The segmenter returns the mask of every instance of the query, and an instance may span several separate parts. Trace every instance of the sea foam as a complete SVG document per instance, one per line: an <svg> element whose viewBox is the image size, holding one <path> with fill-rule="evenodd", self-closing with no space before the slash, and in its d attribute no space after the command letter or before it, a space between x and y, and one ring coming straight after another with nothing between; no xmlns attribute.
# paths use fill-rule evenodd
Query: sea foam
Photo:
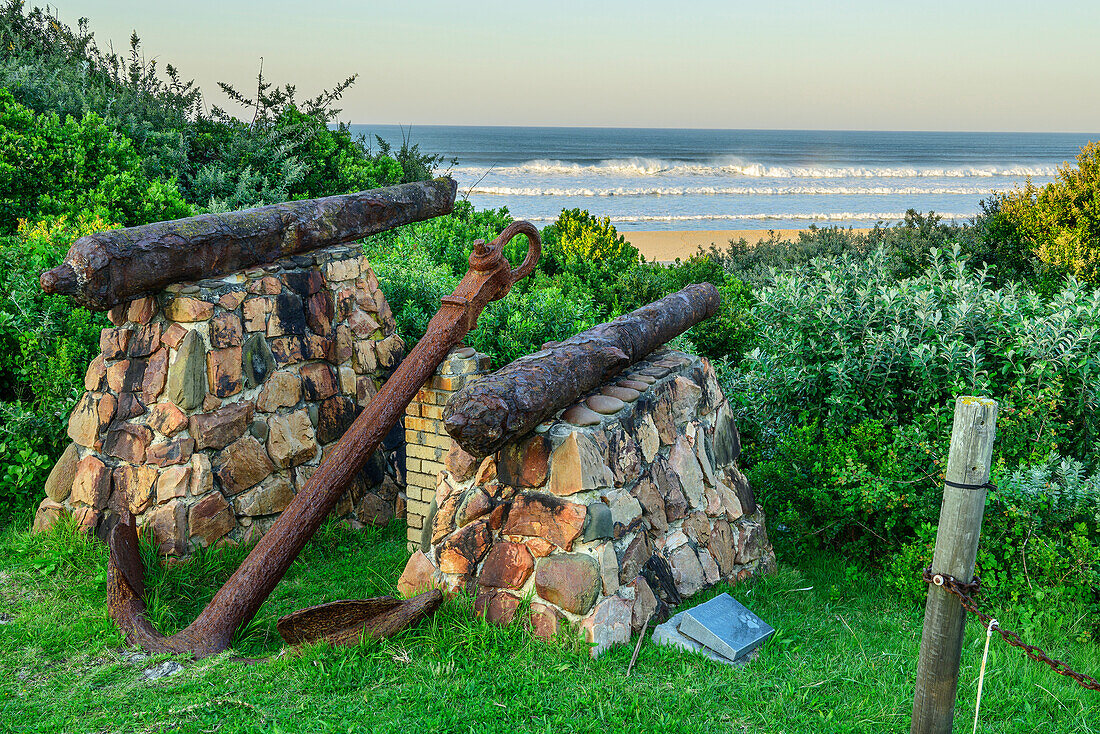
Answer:
<svg viewBox="0 0 1100 734"><path fill-rule="evenodd" d="M816 213L766 213L744 214L697 214L667 215L610 215L611 223L620 224L654 222L729 221L811 221L838 222L857 221L862 222L899 221L905 218L905 212L818 212ZM949 213L935 212L943 221L964 220L973 217L977 213ZM557 217L540 217L535 216L526 218L533 222L549 222L556 221Z"/></svg>
<svg viewBox="0 0 1100 734"><path fill-rule="evenodd" d="M1057 174L1057 166L1004 164L998 165L910 167L906 166L784 166L745 161L732 156L705 162L680 161L648 158L628 158L604 160L591 164L549 159L539 159L509 166L459 166L452 170L455 175L478 177L491 172L496 175L577 176L623 176L638 177L671 176L741 176L753 178L937 178L1048 177Z"/></svg>

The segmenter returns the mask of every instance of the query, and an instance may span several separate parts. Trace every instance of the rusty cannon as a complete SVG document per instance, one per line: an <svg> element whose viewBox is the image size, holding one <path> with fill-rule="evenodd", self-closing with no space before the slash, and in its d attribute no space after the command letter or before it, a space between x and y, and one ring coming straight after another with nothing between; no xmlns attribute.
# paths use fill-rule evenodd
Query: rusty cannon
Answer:
<svg viewBox="0 0 1100 734"><path fill-rule="evenodd" d="M131 643L157 653L190 653L202 658L228 649L237 630L251 620L344 492L443 358L475 325L486 304L506 296L514 283L533 271L542 250L537 228L527 222L513 222L492 242L476 241L470 256L468 272L429 323L425 336L389 377L239 567L192 624L173 636L161 635L146 618L144 572L138 542L137 524L125 495L113 493L110 507L117 519L107 536L110 553L108 584L109 614ZM443 179L338 197L290 203L224 215L207 215L94 235L75 241L63 265L42 275L43 289L66 294L94 309L107 309L182 278L210 277L323 246L346 242L408 222L418 221L452 211L455 193L454 181ZM443 599L437 590L403 601L390 598L339 601L302 610L281 619L276 628L289 644L318 639L339 645L394 633L435 610ZM501 252L509 241L522 233L530 242L523 264L514 269Z"/></svg>
<svg viewBox="0 0 1100 734"><path fill-rule="evenodd" d="M694 285L558 343L544 345L542 350L521 358L464 388L451 399L444 412L444 425L448 433L471 455L484 456L495 452L510 440L527 434L543 421L694 325L716 313L720 304L720 296L714 285L703 283Z"/></svg>
<svg viewBox="0 0 1100 734"><path fill-rule="evenodd" d="M457 184L450 178L438 179L304 201L292 201L236 212L209 214L88 235L75 240L62 264L39 276L43 292L68 295L90 310L103 311L176 282L215 277L327 246L350 242L403 225L450 213L453 209Z"/></svg>

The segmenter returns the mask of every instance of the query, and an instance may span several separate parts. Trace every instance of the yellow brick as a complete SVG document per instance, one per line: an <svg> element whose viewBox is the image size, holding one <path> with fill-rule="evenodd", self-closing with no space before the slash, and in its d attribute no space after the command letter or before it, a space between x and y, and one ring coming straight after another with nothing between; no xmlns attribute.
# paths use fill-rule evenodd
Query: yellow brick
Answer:
<svg viewBox="0 0 1100 734"><path fill-rule="evenodd" d="M425 474L435 476L446 467L444 463L426 460L419 460L421 467L415 470Z"/></svg>
<svg viewBox="0 0 1100 734"><path fill-rule="evenodd" d="M443 431L442 425L439 421L435 420L418 417L406 417L405 422L406 430L422 431L426 433L439 433Z"/></svg>
<svg viewBox="0 0 1100 734"><path fill-rule="evenodd" d="M409 444L415 444L426 445L426 436L422 431L406 430L405 433L406 442Z"/></svg>
<svg viewBox="0 0 1100 734"><path fill-rule="evenodd" d="M406 416L420 416L422 413L422 404L416 401L412 401L406 408Z"/></svg>
<svg viewBox="0 0 1100 734"><path fill-rule="evenodd" d="M424 516L416 514L409 514L407 517L407 524L409 529L413 529L420 530L423 526ZM417 537L420 535L417 532Z"/></svg>
<svg viewBox="0 0 1100 734"><path fill-rule="evenodd" d="M441 391L429 388L422 388L417 394L416 399L419 403L442 405L446 404L450 397L450 393L445 391Z"/></svg>
<svg viewBox="0 0 1100 734"><path fill-rule="evenodd" d="M462 388L465 383L465 376L457 375L445 376L437 375L432 377L430 383L431 387L439 391L448 391L453 392Z"/></svg>
<svg viewBox="0 0 1100 734"><path fill-rule="evenodd" d="M446 453L442 448L412 443L406 445L406 454L413 457L433 461L441 461Z"/></svg>
<svg viewBox="0 0 1100 734"><path fill-rule="evenodd" d="M407 506L407 517L415 516L426 517L429 509L430 503L422 500L417 500L409 499Z"/></svg>
<svg viewBox="0 0 1100 734"><path fill-rule="evenodd" d="M422 487L409 484L410 485L406 485L406 500L422 500L422 494L424 490Z"/></svg>
<svg viewBox="0 0 1100 734"><path fill-rule="evenodd" d="M452 440L450 436L444 433L443 435L435 434L425 434L425 440L423 445L439 448L446 452L450 450L452 442Z"/></svg>
<svg viewBox="0 0 1100 734"><path fill-rule="evenodd" d="M406 477L406 483L410 486L415 486L427 489L434 494L436 483L436 476L428 474L409 472Z"/></svg>
<svg viewBox="0 0 1100 734"><path fill-rule="evenodd" d="M442 420L443 416L443 407L434 405L420 404L419 406L421 415L425 418L437 420Z"/></svg>
<svg viewBox="0 0 1100 734"><path fill-rule="evenodd" d="M406 458L406 470L409 471L418 472L422 471L421 463L421 459L410 457Z"/></svg>

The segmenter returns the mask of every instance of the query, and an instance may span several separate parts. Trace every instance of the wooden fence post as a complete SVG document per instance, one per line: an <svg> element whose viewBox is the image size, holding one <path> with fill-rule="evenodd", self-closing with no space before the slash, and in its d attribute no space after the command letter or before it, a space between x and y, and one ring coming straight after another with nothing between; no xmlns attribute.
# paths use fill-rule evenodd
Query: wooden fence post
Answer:
<svg viewBox="0 0 1100 734"><path fill-rule="evenodd" d="M989 398L960 397L956 402L944 490L932 568L934 573L946 573L966 583L972 580L989 476L998 404ZM938 734L951 732L966 613L957 598L938 586L929 585L925 617L920 649L910 734Z"/></svg>

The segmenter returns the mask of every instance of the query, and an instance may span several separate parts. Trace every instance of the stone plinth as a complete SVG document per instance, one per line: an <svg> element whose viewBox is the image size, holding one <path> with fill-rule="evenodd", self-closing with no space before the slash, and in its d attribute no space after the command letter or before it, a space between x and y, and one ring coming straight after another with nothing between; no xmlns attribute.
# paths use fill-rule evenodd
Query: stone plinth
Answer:
<svg viewBox="0 0 1100 734"><path fill-rule="evenodd" d="M510 622L523 598L530 598L533 629L542 636L553 636L565 619L579 626L597 653L639 631L652 614L663 615L680 600L720 581L734 582L774 569L775 559L764 528L764 515L736 462L741 448L730 410L708 361L666 349L639 363L523 438L478 462L454 445L444 459L417 550L406 567L399 586L404 594L429 586L474 594L478 611L494 621Z"/></svg>
<svg viewBox="0 0 1100 734"><path fill-rule="evenodd" d="M128 506L143 532L153 535L164 554L181 554L212 543L253 541L273 523L403 356L404 346L372 270L358 248L334 247L220 278L170 286L162 292L110 310L113 326L101 333L100 352L88 368L85 393L69 418L68 433L73 442L56 465L34 523L37 530L51 526L63 513L72 513L85 529L103 531L114 507ZM376 453L335 510L354 524L382 524L393 518L397 496L392 455ZM399 452L400 435L390 448Z"/></svg>

